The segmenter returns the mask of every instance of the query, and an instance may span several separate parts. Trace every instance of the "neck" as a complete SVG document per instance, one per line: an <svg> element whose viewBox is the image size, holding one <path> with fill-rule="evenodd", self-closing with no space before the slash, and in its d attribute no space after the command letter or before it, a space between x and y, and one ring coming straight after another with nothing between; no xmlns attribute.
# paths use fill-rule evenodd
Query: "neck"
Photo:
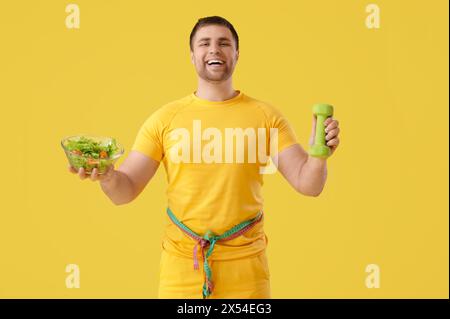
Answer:
<svg viewBox="0 0 450 319"><path fill-rule="evenodd" d="M197 91L195 91L195 95L200 98L205 99L211 101L222 101L230 99L238 95L238 92L233 88L231 76L228 80L220 82L213 82L207 81L201 78L199 78Z"/></svg>

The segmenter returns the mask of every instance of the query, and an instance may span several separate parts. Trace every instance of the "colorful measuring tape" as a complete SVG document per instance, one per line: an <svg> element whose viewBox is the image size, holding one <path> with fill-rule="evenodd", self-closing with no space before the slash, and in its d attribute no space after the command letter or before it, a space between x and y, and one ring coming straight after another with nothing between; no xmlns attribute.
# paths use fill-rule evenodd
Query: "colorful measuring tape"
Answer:
<svg viewBox="0 0 450 319"><path fill-rule="evenodd" d="M176 218L176 217L169 207L167 209L167 213L174 224L178 226L186 235L192 238L197 242L193 249L194 265L194 269L198 271L199 265L197 255L198 245L200 245L203 261L204 259L204 283L202 293L204 298L209 297L213 291L212 274L211 268L209 267L208 258L211 254L217 241L227 241L235 238L246 232L250 229L263 218L263 213L261 210L255 218L243 222L233 227L219 236L208 230L203 237L194 232ZM209 244L209 249L205 255L204 250Z"/></svg>

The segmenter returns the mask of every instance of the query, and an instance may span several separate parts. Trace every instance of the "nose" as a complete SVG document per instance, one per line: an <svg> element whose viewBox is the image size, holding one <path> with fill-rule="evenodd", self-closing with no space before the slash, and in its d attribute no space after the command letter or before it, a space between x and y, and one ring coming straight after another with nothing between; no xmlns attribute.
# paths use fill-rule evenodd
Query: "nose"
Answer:
<svg viewBox="0 0 450 319"><path fill-rule="evenodd" d="M219 46L216 44L211 44L209 49L209 53L211 54L215 54L215 53L219 52Z"/></svg>

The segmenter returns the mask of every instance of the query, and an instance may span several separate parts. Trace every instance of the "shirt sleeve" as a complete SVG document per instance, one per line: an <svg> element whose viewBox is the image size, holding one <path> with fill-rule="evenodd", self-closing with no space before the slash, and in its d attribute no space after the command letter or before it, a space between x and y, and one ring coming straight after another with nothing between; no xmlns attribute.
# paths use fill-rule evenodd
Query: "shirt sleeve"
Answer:
<svg viewBox="0 0 450 319"><path fill-rule="evenodd" d="M278 143L277 149L278 153L284 149L294 144L297 144L298 142L295 132L287 119L280 111L273 107L271 107L268 114L269 120L270 129L276 129L277 135L277 145ZM273 143L274 141L272 134L270 134L271 138L270 139L270 143Z"/></svg>
<svg viewBox="0 0 450 319"><path fill-rule="evenodd" d="M131 150L137 151L159 162L161 161L164 156L164 152L163 141L162 133L164 128L164 124L159 116L159 112L157 111L146 120L140 128L138 132L134 143Z"/></svg>

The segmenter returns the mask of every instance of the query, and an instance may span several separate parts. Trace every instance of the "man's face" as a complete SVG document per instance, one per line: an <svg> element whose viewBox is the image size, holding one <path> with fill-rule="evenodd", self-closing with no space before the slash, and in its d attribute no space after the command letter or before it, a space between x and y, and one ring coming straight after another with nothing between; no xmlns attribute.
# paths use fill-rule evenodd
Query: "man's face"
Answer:
<svg viewBox="0 0 450 319"><path fill-rule="evenodd" d="M203 79L210 82L218 82L225 81L230 78L233 72L239 56L234 39L230 30L226 27L218 25L207 25L198 29L193 39L192 43L191 60L194 65L199 76Z"/></svg>

